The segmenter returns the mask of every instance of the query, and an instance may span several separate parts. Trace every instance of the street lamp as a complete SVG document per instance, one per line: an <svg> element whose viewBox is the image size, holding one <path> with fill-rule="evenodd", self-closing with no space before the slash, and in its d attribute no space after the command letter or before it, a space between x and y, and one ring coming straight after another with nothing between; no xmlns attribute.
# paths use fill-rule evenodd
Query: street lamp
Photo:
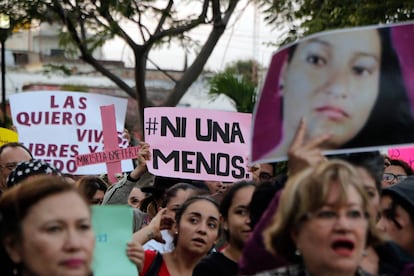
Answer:
<svg viewBox="0 0 414 276"><path fill-rule="evenodd" d="M1 51L1 72L2 94L2 102L3 122L7 121L6 120L6 97L5 76L5 42L7 38L9 29L10 29L10 17L6 14L0 14L0 29Z"/></svg>

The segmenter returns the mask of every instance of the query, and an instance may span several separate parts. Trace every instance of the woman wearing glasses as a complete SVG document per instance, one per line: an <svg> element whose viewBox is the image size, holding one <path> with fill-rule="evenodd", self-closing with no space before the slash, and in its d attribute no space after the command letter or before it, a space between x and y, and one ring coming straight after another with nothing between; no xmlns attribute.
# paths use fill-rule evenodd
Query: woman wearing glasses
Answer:
<svg viewBox="0 0 414 276"><path fill-rule="evenodd" d="M384 171L382 183L382 188L386 188L387 187L395 184L402 181L410 175L413 175L413 171L411 168L405 161L397 159L388 159L387 165L384 169Z"/></svg>
<svg viewBox="0 0 414 276"><path fill-rule="evenodd" d="M369 215L369 205L367 196L359 182L360 178L358 174L352 166L345 162L336 160L325 162L313 168L309 168L295 175L289 179L281 196L279 207L273 218L273 221L263 233L266 247L270 251L287 259L292 265L263 273L258 275L366 275L360 266L366 247L374 244L379 238L376 233L373 219Z"/></svg>

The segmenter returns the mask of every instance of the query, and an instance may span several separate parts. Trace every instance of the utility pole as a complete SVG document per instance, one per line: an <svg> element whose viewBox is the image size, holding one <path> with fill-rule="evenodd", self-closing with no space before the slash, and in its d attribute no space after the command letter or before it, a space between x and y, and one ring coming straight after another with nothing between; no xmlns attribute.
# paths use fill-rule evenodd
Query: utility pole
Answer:
<svg viewBox="0 0 414 276"><path fill-rule="evenodd" d="M1 108L3 115L3 121L5 124L7 115L6 114L6 96L5 77L6 69L5 63L6 65L5 54L5 43L7 39L9 28L10 30L10 19L8 15L6 14L0 14L0 29L1 51L1 72L2 94L2 104Z"/></svg>

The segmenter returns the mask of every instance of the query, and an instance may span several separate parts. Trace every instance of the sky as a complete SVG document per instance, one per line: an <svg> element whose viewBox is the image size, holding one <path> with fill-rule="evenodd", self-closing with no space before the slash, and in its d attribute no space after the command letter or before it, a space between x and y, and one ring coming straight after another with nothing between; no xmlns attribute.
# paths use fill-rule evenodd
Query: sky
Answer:
<svg viewBox="0 0 414 276"><path fill-rule="evenodd" d="M238 5L224 34L220 39L208 61L205 68L214 71L222 71L229 62L254 58L262 65L266 67L270 62L271 55L277 49L274 47L270 47L263 44L276 41L278 36L277 30L274 30L264 22L263 17L257 9L256 14L252 4L247 4L247 0L242 0ZM156 50L148 57L160 67L164 69L174 69L179 70L184 67L184 50L176 46L171 49ZM123 60L127 66L132 66L132 55L130 51L123 41L118 40L114 40L107 43L104 47L104 54L107 59ZM192 35L196 39L205 37L208 33L208 29L193 32ZM189 64L194 59L194 55L189 55ZM149 68L154 68L149 62L148 64Z"/></svg>

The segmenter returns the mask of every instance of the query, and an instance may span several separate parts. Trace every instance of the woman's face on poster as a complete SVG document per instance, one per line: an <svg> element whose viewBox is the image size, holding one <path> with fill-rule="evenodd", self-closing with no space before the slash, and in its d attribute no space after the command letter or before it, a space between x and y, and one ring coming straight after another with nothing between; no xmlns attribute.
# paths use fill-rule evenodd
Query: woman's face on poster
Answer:
<svg viewBox="0 0 414 276"><path fill-rule="evenodd" d="M281 91L284 102L284 111L285 131L294 133L301 117L306 119L308 126L308 138L327 133L331 133L331 138L325 148L338 148L354 137L362 128L366 122L378 96L381 58L381 47L380 36L376 30L361 30L363 31L337 33L309 39L297 45L293 55L283 71L281 80L282 86Z"/></svg>

